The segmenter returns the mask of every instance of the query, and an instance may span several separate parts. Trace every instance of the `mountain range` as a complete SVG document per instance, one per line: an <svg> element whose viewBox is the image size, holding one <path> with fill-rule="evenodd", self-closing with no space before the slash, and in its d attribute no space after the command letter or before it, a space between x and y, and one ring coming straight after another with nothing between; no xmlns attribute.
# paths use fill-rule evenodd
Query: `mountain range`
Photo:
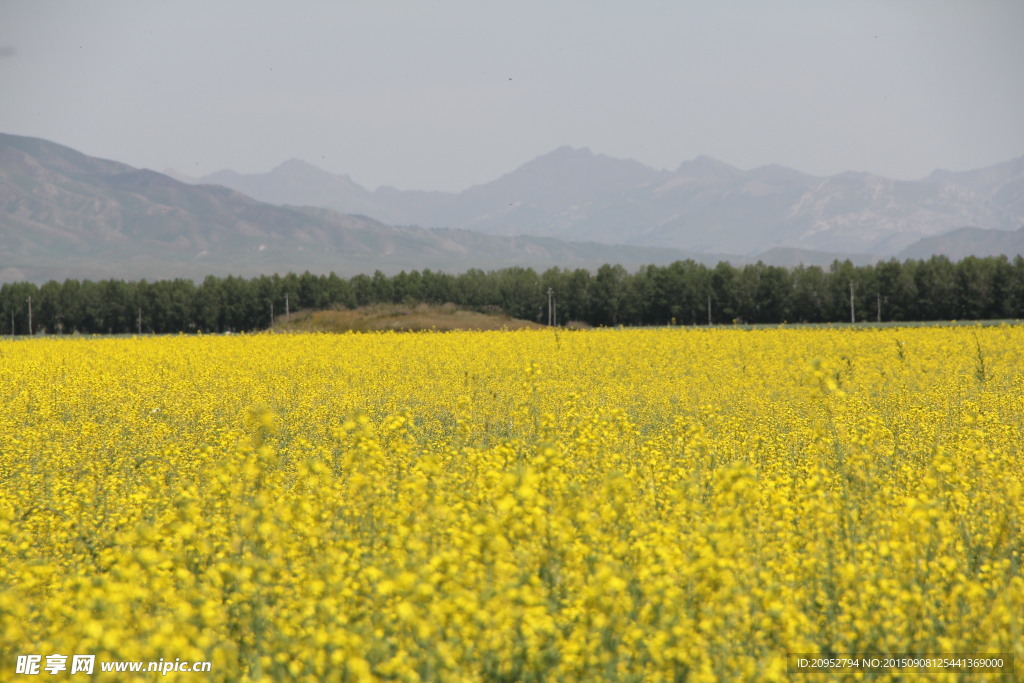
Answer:
<svg viewBox="0 0 1024 683"><path fill-rule="evenodd" d="M390 224L455 227L488 234L548 236L563 240L680 249L702 253L727 253L750 258L772 249L797 249L831 253L902 257L914 242L966 227L1002 231L993 238L993 249L1011 246L1002 232L1024 228L1024 157L983 169L964 172L936 171L920 181L898 181L856 171L821 178L773 164L745 171L706 156L682 163L675 171L656 170L630 160L617 159L563 146L493 181L456 193L403 191L386 186L370 192L346 175L334 175L297 159L286 162L267 173L246 175L224 170L197 180L227 186L269 203L324 206L341 212L368 215Z"/></svg>
<svg viewBox="0 0 1024 683"><path fill-rule="evenodd" d="M491 235L464 230L390 226L368 217L344 214L320 207L275 206L220 185L188 185L161 173L87 156L70 148L40 139L0 134L0 282L76 278L201 278L209 274L250 276L276 272L334 272L341 275L431 268L459 273L470 268L491 269L518 265L542 268L553 266L595 268L604 263L619 263L634 267L647 263L666 263L695 256L684 251L637 246L625 247L591 243L569 244L553 238Z"/></svg>
<svg viewBox="0 0 1024 683"><path fill-rule="evenodd" d="M197 180L91 157L59 144L36 138L0 134L0 282L16 280L201 277L210 274L250 275L292 271L335 272L342 275L430 268L455 272L513 266L587 268L614 262L630 268L691 258L711 265L723 259L738 263L760 260L776 265L827 264L839 257L863 264L887 256L1024 254L1024 158L972 172L937 171L920 182L897 182L854 172L822 179L773 165L746 172L708 157L699 157L671 172L564 146L494 181L456 193L363 188L347 176L333 174L301 161L289 161L265 174L245 175L226 170Z"/></svg>

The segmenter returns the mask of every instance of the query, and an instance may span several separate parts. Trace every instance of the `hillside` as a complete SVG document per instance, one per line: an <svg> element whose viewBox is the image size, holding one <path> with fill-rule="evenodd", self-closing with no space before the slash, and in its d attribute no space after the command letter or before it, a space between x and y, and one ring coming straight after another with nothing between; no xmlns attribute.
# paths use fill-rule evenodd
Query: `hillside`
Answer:
<svg viewBox="0 0 1024 683"><path fill-rule="evenodd" d="M543 268L552 266L593 268L611 261L633 266L649 263L667 263L692 256L686 252L645 247L616 247L603 244L570 244L553 238L488 235L459 230L439 230L391 226L366 217L339 213L328 209L272 205L222 186L187 184L160 173L83 155L75 150L43 140L0 134L0 281L81 278L201 278L209 274L253 275L277 272L335 272L341 275L429 268L457 272L472 268L497 268L516 265Z"/></svg>
<svg viewBox="0 0 1024 683"><path fill-rule="evenodd" d="M346 176L332 174L305 163L290 161L265 174L242 175L224 171L201 179L243 190L262 200L282 204L311 204L370 216L391 223L468 229L489 234L546 236L564 240L678 249L704 253L739 254L751 261L764 251L780 247L830 253L893 256L917 241L971 225L992 230L1015 230L1024 225L1024 157L983 169L960 172L938 171L919 181L895 181L868 173L848 172L821 178L773 164L745 171L704 155L683 163L673 171L659 171L630 160L615 159L583 149L563 147L535 159L498 179L455 193L403 191L383 187L370 192Z"/></svg>
<svg viewBox="0 0 1024 683"><path fill-rule="evenodd" d="M542 325L529 321L516 319L503 314L490 314L462 309L452 304L438 305L419 304L411 307L381 304L349 310L298 311L287 318L279 317L272 329L278 332L326 332L425 331L545 329Z"/></svg>
<svg viewBox="0 0 1024 683"><path fill-rule="evenodd" d="M968 256L1024 255L1024 228L1013 231L989 230L978 228L966 227L948 233L923 239L909 246L898 255L902 259L911 259L926 258L932 255L943 255L953 260L958 260Z"/></svg>
<svg viewBox="0 0 1024 683"><path fill-rule="evenodd" d="M921 183L900 183L853 172L821 180L773 165L746 172L705 156L669 172L565 147L495 181L455 195L380 188L372 192L302 162L288 162L266 178L224 173L217 176L284 203L263 202L226 186L187 183L160 173L86 155L45 140L0 134L0 281L88 278L201 278L211 274L252 275L289 272L335 272L340 275L429 269L453 272L514 266L593 269L607 262L630 268L690 259L707 264L764 262L771 265L828 264L837 259L865 263L892 256L922 258L937 252L951 256L1024 253L1019 230L1008 229L1016 219L1024 226L1024 159L973 172L937 172ZM347 196L365 213L384 206L401 226L328 208L287 203L297 197L313 202L342 201ZM421 214L435 217L441 227L423 228L399 219Z"/></svg>

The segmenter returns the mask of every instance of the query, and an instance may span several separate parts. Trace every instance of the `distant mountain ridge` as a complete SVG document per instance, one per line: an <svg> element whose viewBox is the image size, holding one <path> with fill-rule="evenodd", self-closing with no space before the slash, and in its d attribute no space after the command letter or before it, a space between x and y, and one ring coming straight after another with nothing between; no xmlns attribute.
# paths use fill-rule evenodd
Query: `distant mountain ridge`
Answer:
<svg viewBox="0 0 1024 683"><path fill-rule="evenodd" d="M431 268L459 272L472 268L496 268L512 266L591 268L613 261L634 267L647 263L665 263L693 256L684 251L588 244L571 244L551 238L488 235L460 230L389 226L373 219L312 207L276 206L220 185L189 185L157 172L87 156L72 149L40 139L0 134L0 281L78 278L200 278L209 274L253 275L277 272L335 272L341 275ZM290 176L312 169L296 162L286 169Z"/></svg>
<svg viewBox="0 0 1024 683"><path fill-rule="evenodd" d="M900 252L898 256L901 260L912 259L924 259L934 255L944 255L955 261L968 256L976 256L981 257L1007 255L1024 255L1024 227L1014 231L997 230L966 227L939 235L921 239Z"/></svg>
<svg viewBox="0 0 1024 683"><path fill-rule="evenodd" d="M268 175L216 174L223 183L245 184L248 192L274 197L278 204L261 201L223 185L189 184L160 173L86 155L46 140L0 134L0 281L78 278L161 278L313 271L344 275L430 268L458 273L470 268L535 267L591 268L614 262L630 268L691 258L710 265L724 259L738 265L759 260L771 265L828 265L838 258L864 264L888 257L911 258L1024 253L1024 230L1005 230L1020 215L1024 158L972 172L937 171L922 183L901 183L853 173L822 179L773 165L745 171L704 156L682 164L674 171L662 171L577 149L561 148L494 181L457 193L404 191L385 187L370 192L345 176L336 176L298 160L287 162ZM957 228L906 241L923 230L913 224L914 216L937 216ZM429 214L448 227L420 228L402 217ZM353 215L318 206L341 197L354 204ZM397 226L367 217L386 209ZM872 215L874 234L856 223ZM684 242L695 245L690 251L672 246ZM888 230L886 221L904 226L902 230ZM876 251L855 249L867 241ZM770 236L763 226L774 220Z"/></svg>
<svg viewBox="0 0 1024 683"><path fill-rule="evenodd" d="M993 230L1016 230L1024 225L1024 156L987 168L964 172L938 171L919 181L895 181L867 173L849 172L822 178L773 164L745 171L704 155L683 163L674 171L659 171L630 160L615 159L583 149L561 147L493 181L455 193L408 191L383 188L370 192L346 176L334 175L303 162L289 161L269 173L242 175L222 171L199 180L226 185L272 203L317 205L397 224L462 228L491 234L547 236L565 240L683 249L697 252L754 255L775 248L896 256L918 240L969 226Z"/></svg>

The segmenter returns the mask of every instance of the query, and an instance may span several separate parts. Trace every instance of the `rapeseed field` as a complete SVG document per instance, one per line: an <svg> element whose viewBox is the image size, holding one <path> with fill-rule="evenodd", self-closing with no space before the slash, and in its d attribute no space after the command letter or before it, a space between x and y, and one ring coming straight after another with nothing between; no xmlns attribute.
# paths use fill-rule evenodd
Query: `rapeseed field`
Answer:
<svg viewBox="0 0 1024 683"><path fill-rule="evenodd" d="M99 660L209 661L210 673L95 673L92 680L317 681L735 681L904 680L904 674L794 673L787 653L1015 654L1015 673L972 675L969 680L1024 680L1024 534L1024 327L865 329L692 329L219 336L0 341L0 680L14 678L19 656L92 654ZM87 680L80 674L42 672L17 679ZM952 671L926 680L962 680Z"/></svg>

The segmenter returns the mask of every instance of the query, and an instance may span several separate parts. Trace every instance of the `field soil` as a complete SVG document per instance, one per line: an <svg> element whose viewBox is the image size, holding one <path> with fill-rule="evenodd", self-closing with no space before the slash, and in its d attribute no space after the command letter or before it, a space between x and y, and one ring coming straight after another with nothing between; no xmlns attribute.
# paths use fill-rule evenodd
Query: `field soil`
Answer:
<svg viewBox="0 0 1024 683"><path fill-rule="evenodd" d="M542 325L501 314L490 314L462 309L452 304L437 305L421 304L410 306L381 304L353 309L314 311L299 311L287 317L280 316L273 327L273 331L288 332L410 331L493 330L541 329Z"/></svg>

